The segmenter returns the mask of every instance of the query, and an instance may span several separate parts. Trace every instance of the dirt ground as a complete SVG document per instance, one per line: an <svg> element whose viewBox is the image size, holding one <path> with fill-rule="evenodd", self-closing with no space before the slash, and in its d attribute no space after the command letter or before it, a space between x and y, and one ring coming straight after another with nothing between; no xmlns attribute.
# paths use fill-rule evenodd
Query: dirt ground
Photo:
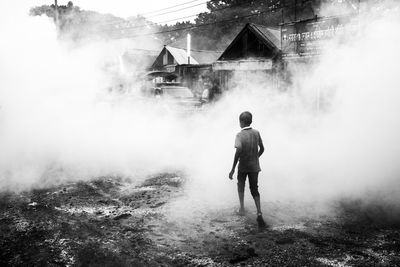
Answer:
<svg viewBox="0 0 400 267"><path fill-rule="evenodd" d="M378 222L354 203L341 205L337 216L313 219L298 217L293 224L280 222L278 218L291 215L291 210L297 207L275 203L263 203L266 210L271 212L264 216L270 227L263 229L258 229L253 211L244 216L238 216L233 211L235 207L211 212L197 212L190 218L169 216L168 211L175 199L181 197L185 180L182 174L172 173L162 173L148 178L139 184L134 184L119 178L103 177L87 182L74 182L55 187L19 193L0 193L0 266L267 266L400 266L400 231L397 224Z"/></svg>

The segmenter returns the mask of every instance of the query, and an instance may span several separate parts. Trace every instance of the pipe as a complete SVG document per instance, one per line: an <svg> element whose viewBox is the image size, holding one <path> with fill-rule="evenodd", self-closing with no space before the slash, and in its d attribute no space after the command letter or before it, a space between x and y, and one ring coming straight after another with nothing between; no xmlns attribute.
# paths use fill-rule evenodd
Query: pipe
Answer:
<svg viewBox="0 0 400 267"><path fill-rule="evenodd" d="M187 59L188 59L187 63L190 64L191 52L191 35L189 34L187 34Z"/></svg>

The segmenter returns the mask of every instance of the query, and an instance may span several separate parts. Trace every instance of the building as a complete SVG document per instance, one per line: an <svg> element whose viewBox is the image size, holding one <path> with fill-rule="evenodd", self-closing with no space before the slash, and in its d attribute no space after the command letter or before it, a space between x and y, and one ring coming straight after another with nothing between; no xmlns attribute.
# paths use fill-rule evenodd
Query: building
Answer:
<svg viewBox="0 0 400 267"><path fill-rule="evenodd" d="M217 61L213 63L212 67L215 77L219 82L222 90L227 90L232 87L235 86L233 76L238 73L243 74L242 77L246 77L246 74L253 73L261 74L270 77L271 80L276 80L276 74L278 74L281 68L281 31L279 29L248 23L239 33L220 56Z"/></svg>
<svg viewBox="0 0 400 267"><path fill-rule="evenodd" d="M199 62L192 56L188 57L186 49L177 48L170 46L164 46L164 47L155 60L151 67L152 70L163 71L175 73L179 72L179 66L189 64L195 65L199 65Z"/></svg>
<svg viewBox="0 0 400 267"><path fill-rule="evenodd" d="M151 66L151 70L156 71L164 71L173 73L177 75L177 80L190 88L196 92L200 93L203 89L203 82L204 77L209 76L212 70L212 63L217 59L221 52L200 50L191 50L190 53L191 56L189 57L186 49L179 48L171 46L164 46L164 47Z"/></svg>

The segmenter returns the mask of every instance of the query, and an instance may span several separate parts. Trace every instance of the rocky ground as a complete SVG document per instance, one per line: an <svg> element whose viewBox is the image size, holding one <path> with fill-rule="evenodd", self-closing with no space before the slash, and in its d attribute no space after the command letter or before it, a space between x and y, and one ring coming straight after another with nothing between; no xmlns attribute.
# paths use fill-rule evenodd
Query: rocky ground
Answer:
<svg viewBox="0 0 400 267"><path fill-rule="evenodd" d="M380 266L400 266L400 230L397 224L379 224L355 205L342 205L337 217L311 219L299 217L291 224L280 222L278 218L291 215L293 206L274 203L264 203L265 210L271 211L265 218L271 226L265 229L258 229L252 211L242 218L233 212L234 207L213 212L195 212L192 217L184 217L168 216L174 200L182 197L184 179L181 174L165 173L150 177L140 184L134 184L119 178L103 177L87 182L76 182L55 187L19 193L0 193L0 266L181 266Z"/></svg>

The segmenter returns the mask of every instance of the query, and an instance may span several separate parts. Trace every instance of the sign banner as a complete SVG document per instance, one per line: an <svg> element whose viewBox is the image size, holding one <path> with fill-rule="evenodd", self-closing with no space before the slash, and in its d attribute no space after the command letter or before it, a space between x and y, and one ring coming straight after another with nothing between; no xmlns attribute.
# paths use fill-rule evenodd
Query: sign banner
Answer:
<svg viewBox="0 0 400 267"><path fill-rule="evenodd" d="M321 18L282 25L281 39L282 45L283 57L291 57L314 56L320 54L325 42L334 38L337 38L356 31L357 25L354 18L348 17L333 17L329 18Z"/></svg>

